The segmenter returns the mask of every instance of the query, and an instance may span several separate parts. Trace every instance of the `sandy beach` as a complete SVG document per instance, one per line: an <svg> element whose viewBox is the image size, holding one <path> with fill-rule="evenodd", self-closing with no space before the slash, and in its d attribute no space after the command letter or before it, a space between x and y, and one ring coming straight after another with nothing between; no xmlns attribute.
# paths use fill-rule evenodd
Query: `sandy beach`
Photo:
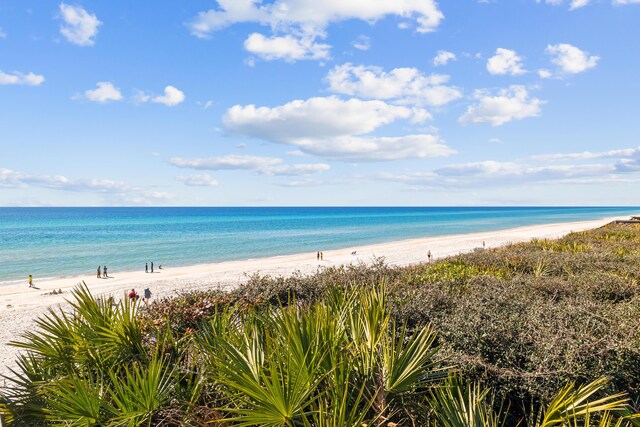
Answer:
<svg viewBox="0 0 640 427"><path fill-rule="evenodd" d="M28 288L27 280L17 285L2 285L0 289L0 374L9 374L9 368L13 366L17 350L8 345L9 341L18 339L20 335L34 326L33 320L47 311L49 307L64 306L74 286L84 280L95 296L112 295L119 298L134 287L140 294L146 287L152 291L152 298L168 296L188 290L216 288L229 289L242 283L248 275L256 273L275 276L288 275L297 271L308 275L320 268L359 262L369 263L374 257L383 257L390 265L408 265L427 261L427 254L430 250L435 259L470 251L485 244L487 248L494 248L509 243L527 241L533 238L557 238L570 232L596 228L616 219L628 219L624 217L588 221L528 226L498 231L414 239L379 244L324 251L323 261L316 260L316 251L301 254L179 267L163 266L162 270L156 269L153 274L144 272L144 266L137 272L120 272L114 267L109 266L109 278L98 279L95 274L42 280L34 277L35 288ZM61 289L63 293L51 296L51 291Z"/></svg>

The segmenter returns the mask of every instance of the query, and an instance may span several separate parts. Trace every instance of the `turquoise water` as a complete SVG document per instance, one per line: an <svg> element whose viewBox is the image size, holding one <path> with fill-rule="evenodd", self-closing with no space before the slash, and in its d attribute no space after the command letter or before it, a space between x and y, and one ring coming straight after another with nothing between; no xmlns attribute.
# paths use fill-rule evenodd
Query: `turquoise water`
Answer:
<svg viewBox="0 0 640 427"><path fill-rule="evenodd" d="M110 272L143 269L146 261L171 266L245 259L331 249L412 238L496 230L528 225L597 219L612 216L638 214L640 209L626 207L319 207L271 208L0 208L0 283L24 279L29 273L39 278L93 273L98 265L107 265Z"/></svg>

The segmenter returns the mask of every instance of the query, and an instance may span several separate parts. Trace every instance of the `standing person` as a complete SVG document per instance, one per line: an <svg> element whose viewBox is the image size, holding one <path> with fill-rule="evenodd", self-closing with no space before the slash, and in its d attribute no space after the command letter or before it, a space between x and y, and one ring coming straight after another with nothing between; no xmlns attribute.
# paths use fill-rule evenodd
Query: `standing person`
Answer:
<svg viewBox="0 0 640 427"><path fill-rule="evenodd" d="M317 260L320 260L320 253L318 250L317 255Z"/></svg>
<svg viewBox="0 0 640 427"><path fill-rule="evenodd" d="M148 263L145 263L145 273L148 273Z"/></svg>
<svg viewBox="0 0 640 427"><path fill-rule="evenodd" d="M320 252L320 260L323 260L323 252Z"/></svg>
<svg viewBox="0 0 640 427"><path fill-rule="evenodd" d="M31 274L28 277L29 288L32 288L33 286L33 278Z"/></svg>
<svg viewBox="0 0 640 427"><path fill-rule="evenodd" d="M97 278L101 278L101 268L102 267L98 266L97 271Z"/></svg>
<svg viewBox="0 0 640 427"><path fill-rule="evenodd" d="M108 276L107 271L107 267L105 264L103 267L103 278L107 278Z"/></svg>
<svg viewBox="0 0 640 427"><path fill-rule="evenodd" d="M150 272L153 273L153 267L154 265L152 261L151 263L151 267Z"/></svg>
<svg viewBox="0 0 640 427"><path fill-rule="evenodd" d="M482 242L483 248L484 250L485 247L485 241Z"/></svg>
<svg viewBox="0 0 640 427"><path fill-rule="evenodd" d="M430 250L429 250L427 255L428 257L428 261L430 264L432 257L432 255Z"/></svg>

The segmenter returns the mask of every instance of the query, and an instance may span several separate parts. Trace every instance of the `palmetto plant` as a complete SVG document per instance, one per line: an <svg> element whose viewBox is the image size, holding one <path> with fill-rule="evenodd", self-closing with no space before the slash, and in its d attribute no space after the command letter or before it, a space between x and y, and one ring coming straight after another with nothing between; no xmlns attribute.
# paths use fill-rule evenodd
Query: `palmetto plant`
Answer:
<svg viewBox="0 0 640 427"><path fill-rule="evenodd" d="M145 348L142 328L137 315L137 307L125 300L116 303L110 299L95 299L84 285L74 289L70 312L52 310L37 322L38 329L26 333L21 340L12 344L26 351L18 360L18 368L9 379L12 384L4 394L11 419L18 425L68 425L77 426L118 425L127 426L150 425L155 412L165 404L179 378L167 359L158 351L163 345Z"/></svg>
<svg viewBox="0 0 640 427"><path fill-rule="evenodd" d="M38 322L38 329L25 335L16 345L24 350L9 387L0 394L0 413L15 426L177 426L188 425L336 427L414 425L453 427L495 427L506 425L506 413L493 397L493 393L477 384L467 384L437 358L436 334L429 325L412 330L392 317L384 284L374 288L333 289L322 301L306 304L289 301L287 306L257 306L246 309L222 307L197 330L177 339L169 330L142 328L136 305L127 301L95 300L84 285L75 290L70 312L52 310ZM622 394L602 395L607 379L601 379L585 386L567 385L550 404L528 419L529 427L581 426L624 427L640 423Z"/></svg>
<svg viewBox="0 0 640 427"><path fill-rule="evenodd" d="M214 319L195 340L198 353L204 355L202 368L212 383L220 384L225 400L222 410L233 415L226 420L241 425L287 426L304 425L355 425L381 423L402 411L396 397L411 392L416 396L423 392L427 381L446 374L446 370L435 368L435 333L427 326L411 335L391 321L384 288L346 293L334 292L324 301L305 308L296 304L242 316L229 311L220 314L224 320Z"/></svg>

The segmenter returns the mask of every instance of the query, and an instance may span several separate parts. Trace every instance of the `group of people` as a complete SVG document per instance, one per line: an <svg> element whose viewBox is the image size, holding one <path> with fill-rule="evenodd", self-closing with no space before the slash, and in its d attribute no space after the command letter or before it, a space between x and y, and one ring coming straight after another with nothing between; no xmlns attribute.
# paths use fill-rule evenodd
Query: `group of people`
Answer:
<svg viewBox="0 0 640 427"><path fill-rule="evenodd" d="M133 287L129 293L128 292L128 297L131 303L135 303L139 298L139 296ZM144 291L144 295L143 300L146 304L151 297L151 292L149 288L145 288Z"/></svg>
<svg viewBox="0 0 640 427"><path fill-rule="evenodd" d="M101 272L101 268L99 265L97 268L97 278L108 278L107 267L105 264L102 269L102 275Z"/></svg>
<svg viewBox="0 0 640 427"><path fill-rule="evenodd" d="M323 252L318 251L317 254L317 260L323 260Z"/></svg>

